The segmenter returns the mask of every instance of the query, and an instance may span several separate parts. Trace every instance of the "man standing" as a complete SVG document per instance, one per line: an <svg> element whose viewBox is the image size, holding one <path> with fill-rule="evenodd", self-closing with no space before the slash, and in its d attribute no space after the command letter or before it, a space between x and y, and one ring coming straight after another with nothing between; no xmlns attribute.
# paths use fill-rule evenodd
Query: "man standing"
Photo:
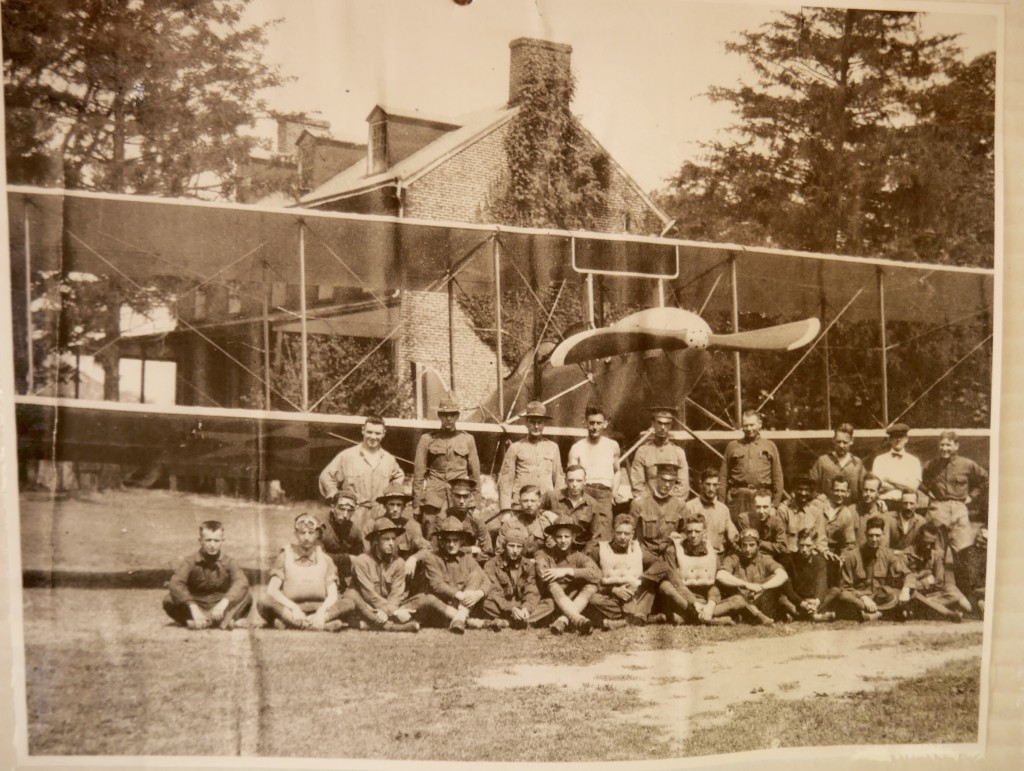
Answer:
<svg viewBox="0 0 1024 771"><path fill-rule="evenodd" d="M681 532L680 524L685 518L685 503L671 495L678 479L679 467L673 464L663 463L657 465L655 479L648 495L634 498L630 512L637 521L637 535L641 544L656 557L663 557L672 544L671 534Z"/></svg>
<svg viewBox="0 0 1024 771"><path fill-rule="evenodd" d="M659 465L670 464L677 468L677 480L669 493L681 502L686 502L689 490L689 470L684 449L670 440L677 412L674 407L657 406L651 408L652 419L650 438L635 451L634 458L630 468L630 479L634 500L650 496Z"/></svg>
<svg viewBox="0 0 1024 771"><path fill-rule="evenodd" d="M569 465L565 472L566 485L563 489L546 493L541 507L557 516L566 515L571 516L583 529L582 541L586 542L611 539L612 523L611 509L601 505L587 492L586 473L581 465Z"/></svg>
<svg viewBox="0 0 1024 771"><path fill-rule="evenodd" d="M862 621L874 621L880 619L884 613L894 611L910 602L911 592L915 585L913 574L909 571L902 557L883 544L884 524L880 517L873 517L866 522L866 541L864 545L848 552L843 557L842 576L837 605L855 613Z"/></svg>
<svg viewBox="0 0 1024 771"><path fill-rule="evenodd" d="M561 517L547 528L546 535L551 537L553 544L538 552L536 560L536 573L542 598L550 598L554 608L545 618L536 613L532 621L542 622L551 615L560 614L550 626L552 634L561 634L571 627L582 635L590 634L593 624L582 614L592 596L596 593L601 577L600 569L588 556L574 549L574 541L583 531L570 517Z"/></svg>
<svg viewBox="0 0 1024 771"><path fill-rule="evenodd" d="M527 428L527 437L508 446L498 477L499 509L508 509L518 502L518 491L526 484L536 485L542 493L563 487L564 479L559 449L556 443L542 437L545 427L550 418L543 403L539 401L531 401L520 417L525 421Z"/></svg>
<svg viewBox="0 0 1024 771"><path fill-rule="evenodd" d="M535 614L544 617L549 616L555 607L549 597L542 608L539 590L537 585L534 560L524 557L524 551L529 535L525 527L518 521L510 520L502 525L497 539L501 546L499 552L483 566L490 583L490 589L483 602L483 612L492 619L492 628L498 630L506 628L526 629Z"/></svg>
<svg viewBox="0 0 1024 771"><path fill-rule="evenodd" d="M783 473L778 449L773 442L761 437L762 419L755 410L747 410L742 413L742 423L743 439L731 441L726 448L721 468L722 498L727 504L735 519L741 511L749 511L754 490L763 486L773 491L773 504L777 506L781 502L784 489Z"/></svg>
<svg viewBox="0 0 1024 771"><path fill-rule="evenodd" d="M698 513L702 515L707 526L707 535L709 543L716 552L723 554L733 546L738 535L738 530L731 517L729 510L718 498L718 493L720 478L718 470L707 467L701 474L699 496L688 501L684 507L684 519L690 519Z"/></svg>
<svg viewBox="0 0 1024 771"><path fill-rule="evenodd" d="M413 488L414 505L418 507L424 535L430 538L439 517L444 516L447 506L448 483L455 478L469 478L479 485L480 477L480 464L475 440L471 435L457 429L456 424L461 410L453 397L449 395L442 399L437 409L441 428L424 433L418 442L414 463Z"/></svg>
<svg viewBox="0 0 1024 771"><path fill-rule="evenodd" d="M819 457L812 466L809 474L817 494L829 495L832 489L832 481L840 476L848 481L850 493L854 496L859 496L866 470L862 461L851 453L854 431L851 424L843 423L834 431L833 450Z"/></svg>
<svg viewBox="0 0 1024 771"><path fill-rule="evenodd" d="M372 415L367 417L362 428L362 440L360 444L340 451L323 470L319 477L319 488L323 499L330 501L341 487L350 487L358 497L358 507L352 518L355 525L364 532L374 517L376 506L375 500L391 482L404 482L404 474L393 455L382 448L381 444L386 432L383 417Z"/></svg>
<svg viewBox="0 0 1024 771"><path fill-rule="evenodd" d="M360 622L360 627L383 631L406 632L418 632L420 627L413 617L422 602L422 596L409 597L406 587L406 573L403 560L397 553L397 538L405 529L387 517L379 517L368 534L371 546L370 551L353 558L353 570L356 588L363 601L359 608L364 620Z"/></svg>
<svg viewBox="0 0 1024 771"><path fill-rule="evenodd" d="M569 451L567 466L580 466L584 470L586 482L584 491L601 505L602 512L606 513L609 520L609 530L613 505L618 494L621 470L619 465L620 451L619 443L603 434L608 424L602 408L595 406L588 406L585 413L587 436L572 445Z"/></svg>
<svg viewBox="0 0 1024 771"><path fill-rule="evenodd" d="M163 601L164 610L175 622L191 629L203 629L213 626L228 630L236 626L236 619L244 618L251 606L252 601L246 576L239 566L229 557L223 554L224 528L221 522L207 519L199 527L199 551L184 558L168 583L169 593Z"/></svg>
<svg viewBox="0 0 1024 771"><path fill-rule="evenodd" d="M897 423L887 429L890 447L888 451L876 456L872 464L872 473L881 479L881 499L897 505L903 492L917 492L923 479L923 471L919 459L906 451L910 427L903 423Z"/></svg>
<svg viewBox="0 0 1024 771"><path fill-rule="evenodd" d="M987 473L979 464L958 454L959 444L957 434L952 431L944 431L939 435L939 457L929 462L923 472L924 489L931 498L928 514L929 520L939 526L943 543L950 546L956 554L974 542L974 537L968 514L968 505L979 498L987 481Z"/></svg>

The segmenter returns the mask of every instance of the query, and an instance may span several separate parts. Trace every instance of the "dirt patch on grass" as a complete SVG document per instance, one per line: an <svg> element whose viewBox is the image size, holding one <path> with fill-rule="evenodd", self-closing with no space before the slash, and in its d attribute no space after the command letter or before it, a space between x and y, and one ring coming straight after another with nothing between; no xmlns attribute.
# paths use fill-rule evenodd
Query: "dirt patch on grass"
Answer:
<svg viewBox="0 0 1024 771"><path fill-rule="evenodd" d="M714 720L728 719L733 706L766 697L790 699L860 693L878 688L897 679L910 678L948 662L980 655L981 623L970 623L936 633L918 624L865 626L848 629L822 629L794 633L785 640L753 638L720 642L687 651L672 650L642 651L611 655L596 663L582 666L525 664L486 673L476 681L482 686L497 689L537 685L587 691L598 681L605 687L638 689L654 704L636 709L634 720L660 726L681 742L694 730ZM886 656L883 662L875 648L901 649L907 637L916 642L914 655ZM706 703L713 700L723 709L712 717L706 713ZM931 637L941 638L941 644L926 644ZM624 670L630 671L630 678L621 678Z"/></svg>

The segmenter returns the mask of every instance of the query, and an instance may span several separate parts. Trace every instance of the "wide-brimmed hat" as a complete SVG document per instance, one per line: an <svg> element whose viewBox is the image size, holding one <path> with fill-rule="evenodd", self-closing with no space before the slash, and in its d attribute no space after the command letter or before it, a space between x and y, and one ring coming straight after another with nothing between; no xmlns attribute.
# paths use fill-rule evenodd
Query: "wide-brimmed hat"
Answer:
<svg viewBox="0 0 1024 771"><path fill-rule="evenodd" d="M545 534L553 537L558 529L570 528L576 536L583 532L583 528L569 515L560 515L553 523L545 528Z"/></svg>
<svg viewBox="0 0 1024 771"><path fill-rule="evenodd" d="M449 516L442 521L435 531L436 535L441 536L448 534L459 534L468 543L475 540L475 535L466 529L464 523L454 516Z"/></svg>
<svg viewBox="0 0 1024 771"><path fill-rule="evenodd" d="M461 408L453 396L449 395L441 399L436 410L438 414L458 414L462 412Z"/></svg>
<svg viewBox="0 0 1024 771"><path fill-rule="evenodd" d="M404 532L404 527L395 524L394 521L387 517L378 517L374 522L371 528L367 531L366 536L369 540L387 532L392 532L398 535Z"/></svg>
<svg viewBox="0 0 1024 771"><path fill-rule="evenodd" d="M380 496L376 498L376 502L383 504L390 499L399 498L408 504L414 497L406 492L404 486L399 483L390 483Z"/></svg>
<svg viewBox="0 0 1024 771"><path fill-rule="evenodd" d="M520 414L521 419L531 418L547 420L551 420L551 416L547 414L546 406L543 402L534 400L528 403L524 412Z"/></svg>

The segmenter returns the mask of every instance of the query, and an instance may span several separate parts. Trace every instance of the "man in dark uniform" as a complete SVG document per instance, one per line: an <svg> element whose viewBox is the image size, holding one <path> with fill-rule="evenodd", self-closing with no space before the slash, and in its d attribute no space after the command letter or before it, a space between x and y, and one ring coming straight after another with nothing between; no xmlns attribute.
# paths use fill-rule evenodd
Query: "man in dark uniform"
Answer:
<svg viewBox="0 0 1024 771"><path fill-rule="evenodd" d="M450 481L449 488L448 519L454 518L461 522L474 537L469 550L482 565L493 553L492 541L490 533L486 524L476 513L475 490L477 486L473 480L468 478L457 478Z"/></svg>
<svg viewBox="0 0 1024 771"><path fill-rule="evenodd" d="M755 410L745 410L742 415L743 439L731 441L726 447L721 469L722 498L728 505L736 522L739 512L751 510L753 491L761 487L772 489L773 504L777 506L781 502L784 490L783 474L779 453L775 443L761 437L762 419Z"/></svg>
<svg viewBox="0 0 1024 771"><path fill-rule="evenodd" d="M478 485L480 478L480 464L475 440L471 435L455 428L461 410L453 397L449 396L440 401L437 412L441 424L440 428L423 434L418 443L414 461L413 488L414 501L418 508L425 537L430 538L438 520L446 513L448 498L448 485L451 480L459 478L468 478Z"/></svg>
<svg viewBox="0 0 1024 771"><path fill-rule="evenodd" d="M345 578L351 576L351 557L363 553L368 545L361 530L352 520L358 506L358 495L350 488L341 488L332 496L328 521L320 525L318 536L323 549L335 564L339 575Z"/></svg>
<svg viewBox="0 0 1024 771"><path fill-rule="evenodd" d="M884 522L879 516L868 519L865 529L866 542L861 546L844 554L840 592L836 602L837 610L843 608L857 615L862 621L874 621L880 619L884 613L893 613L904 608L911 598L911 591L916 586L914 574L909 571L902 556L883 543L884 533Z"/></svg>
<svg viewBox="0 0 1024 771"><path fill-rule="evenodd" d="M654 481L651 486L649 495L634 499L630 512L637 521L637 537L643 547L656 557L663 557L672 544L671 534L681 532L680 524L685 518L685 503L673 496L673 489L677 481L679 468L675 464L664 463L658 464Z"/></svg>
<svg viewBox="0 0 1024 771"><path fill-rule="evenodd" d="M637 448L630 469L630 479L634 500L649 496L653 487L658 465L673 464L678 468L677 479L671 491L672 496L684 502L688 498L689 484L689 470L686 456L682 447L671 441L671 433L676 417L677 411L674 407L664 406L656 406L651 408L652 419L650 439Z"/></svg>

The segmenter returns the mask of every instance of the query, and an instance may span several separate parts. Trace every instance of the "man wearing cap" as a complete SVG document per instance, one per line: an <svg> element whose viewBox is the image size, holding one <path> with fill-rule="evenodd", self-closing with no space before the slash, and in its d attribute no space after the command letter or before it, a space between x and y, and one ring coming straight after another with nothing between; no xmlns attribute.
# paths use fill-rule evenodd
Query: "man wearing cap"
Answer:
<svg viewBox="0 0 1024 771"><path fill-rule="evenodd" d="M974 536L968 513L968 505L979 498L987 484L987 473L980 465L969 459L959 455L959 444L957 434L951 430L940 433L938 449L940 455L928 463L923 472L923 485L931 500L928 511L929 520L939 526L943 541L957 553L972 543Z"/></svg>
<svg viewBox="0 0 1024 771"><path fill-rule="evenodd" d="M542 507L553 514L552 520L544 525L551 524L557 516L567 515L572 517L583 529L582 541L586 542L612 539L612 523L611 508L602 505L586 492L586 472L582 466L571 465L566 468L565 475L566 484L564 488L546 494L542 503Z"/></svg>
<svg viewBox="0 0 1024 771"><path fill-rule="evenodd" d="M558 444L543 437L545 426L550 419L544 404L539 401L531 401L521 416L527 427L527 438L512 443L506 451L498 477L499 509L508 509L518 502L518 492L524 485L531 484L538 486L542 494L564 486L564 477Z"/></svg>
<svg viewBox="0 0 1024 771"><path fill-rule="evenodd" d="M355 584L363 603L359 610L364 619L360 626L384 631L409 632L419 632L419 624L412 619L422 602L422 597L409 598L406 586L406 574L404 562L397 552L397 538L404 533L404 528L388 517L380 517L374 523L367 535L371 545L370 552L354 557L352 562Z"/></svg>
<svg viewBox="0 0 1024 771"><path fill-rule="evenodd" d="M320 493L325 500L331 501L340 488L346 487L351 488L357 496L357 508L352 517L354 524L362 531L375 516L376 499L391 482L404 482L404 474L394 456L381 446L385 433L384 419L379 416L373 415L367 417L362 428L362 443L339 452L322 471L319 478Z"/></svg>
<svg viewBox="0 0 1024 771"><path fill-rule="evenodd" d="M413 490L414 500L419 510L424 533L429 539L438 518L444 516L447 506L448 483L455 478L469 478L479 485L480 473L480 464L475 440L471 435L455 427L461 410L453 396L447 395L436 408L441 428L423 433L418 443L414 460Z"/></svg>
<svg viewBox="0 0 1024 771"><path fill-rule="evenodd" d="M486 622L481 618L483 611L483 600L490 588L490 582L477 560L462 550L474 542L475 537L456 517L450 516L440 522L436 532L439 548L425 559L426 577L428 592L424 595L418 616L428 622L446 621L451 632L462 634L467 628L476 629L485 628Z"/></svg>
<svg viewBox="0 0 1024 771"><path fill-rule="evenodd" d="M947 569L945 562L946 549L941 541L939 527L933 522L927 522L920 530L911 549L904 553L908 569L914 573L915 581L911 602L914 611L921 610L925 616L936 616L942 619L958 622L962 620L963 614L971 611L971 604L955 583L953 571Z"/></svg>
<svg viewBox="0 0 1024 771"><path fill-rule="evenodd" d="M907 604L910 600L915 583L914 575L908 569L902 556L892 551L883 542L884 524L880 517L869 518L866 524L866 543L854 550L847 552L843 557L842 576L839 595L836 601L837 610L844 609L865 621L874 621L880 619L884 613L894 611Z"/></svg>
<svg viewBox="0 0 1024 771"><path fill-rule="evenodd" d="M475 490L477 485L471 478L459 478L449 481L449 500L447 512L450 518L454 517L475 537L468 548L475 558L482 563L494 553L492 545L491 536L486 524L476 513L476 501Z"/></svg>
<svg viewBox="0 0 1024 771"><path fill-rule="evenodd" d="M642 545L656 557L662 557L671 544L671 533L680 531L680 524L685 518L683 501L671 495L678 478L678 466L664 462L656 467L656 476L650 490L650 494L633 500L630 511L637 521L637 535Z"/></svg>
<svg viewBox="0 0 1024 771"><path fill-rule="evenodd" d="M717 498L720 478L718 469L706 468L702 471L698 496L686 502L684 506L684 520L701 513L707 526L707 536L710 546L721 555L732 547L738 535L738 530L731 517L729 509Z"/></svg>
<svg viewBox="0 0 1024 771"><path fill-rule="evenodd" d="M545 617L535 612L532 622L539 623L556 614L560 614L551 625L552 634L562 634L570 627L582 634L589 634L593 625L582 613L597 590L601 577L601 570L588 556L574 549L574 540L580 537L582 529L571 517L562 516L546 529L546 535L551 537L552 544L539 551L536 558L536 572L542 599L550 598L555 609Z"/></svg>
<svg viewBox="0 0 1024 771"><path fill-rule="evenodd" d="M615 516L613 539L594 542L588 547L587 555L599 566L601 578L597 592L590 598L587 611L591 618L598 620L604 629L615 629L629 625L645 625L652 608L659 583L668 579L670 567L663 561L656 558L643 548L636 538L636 523L632 515L623 513Z"/></svg>
<svg viewBox="0 0 1024 771"><path fill-rule="evenodd" d="M545 617L551 614L554 608L552 600L548 597L542 605L536 579L535 563L525 556L525 548L530 536L525 526L514 518L502 523L497 540L500 546L496 555L485 564L484 571L490 582L490 589L483 602L483 611L492 621L492 629L499 630L510 626L516 629L525 629L534 615Z"/></svg>
<svg viewBox="0 0 1024 771"><path fill-rule="evenodd" d="M773 504L777 506L781 502L784 490L783 474L779 453L775 443L761 437L762 419L756 410L745 410L742 414L743 438L729 442L724 453L721 469L721 497L727 504L735 519L740 511L749 511L752 503L752 495L755 488L766 487L772 491Z"/></svg>
<svg viewBox="0 0 1024 771"><path fill-rule="evenodd" d="M257 600L257 609L260 616L278 628L337 631L344 627L341 617L351 614L357 609L358 594L349 588L340 597L337 568L318 543L321 524L312 514L300 513L294 520L295 542L282 548L272 569L264 595Z"/></svg>
<svg viewBox="0 0 1024 771"><path fill-rule="evenodd" d="M921 485L923 477L923 470L919 459L906 451L910 427L903 423L896 423L888 428L886 432L889 439L890 449L874 458L871 472L881 479L881 498L886 502L898 503L903 492L910 491L916 493Z"/></svg>
<svg viewBox="0 0 1024 771"><path fill-rule="evenodd" d="M720 556L707 544L706 525L702 514L698 513L685 521L681 533L673 536L671 549L666 556L671 569L667 581L662 581L659 587L663 604L667 602L674 619L678 623L687 620L707 625L731 625L735 623L729 614L745 605L745 600L737 594L723 601L716 579L721 562Z"/></svg>
<svg viewBox="0 0 1024 771"><path fill-rule="evenodd" d="M527 534L523 545L525 557L533 558L544 545L546 540L545 529L557 519L552 512L542 510L540 490L534 485L527 485L519 490L519 507L500 512L501 527L508 523L515 523L524 528ZM493 547L496 554L502 554L504 544L500 528Z"/></svg>
<svg viewBox="0 0 1024 771"><path fill-rule="evenodd" d="M352 521L357 505L357 496L353 490L346 488L337 491L333 497L327 522L320 525L319 538L323 549L334 562L340 576L347 577L351 575L351 557L362 553L367 545L362 532Z"/></svg>
<svg viewBox="0 0 1024 771"><path fill-rule="evenodd" d="M384 514L393 524L401 529L395 540L396 553L404 561L407 590L415 594L412 586L417 569L427 555L433 551L430 541L423 534L420 524L407 513L407 505L412 499L401 484L392 483L376 501L384 508Z"/></svg>
<svg viewBox="0 0 1024 771"><path fill-rule="evenodd" d="M652 420L649 439L636 449L630 469L630 481L635 500L650 496L659 465L670 464L675 466L677 470L676 480L670 492L673 497L683 502L687 499L689 490L689 471L686 456L682 447L672 442L670 433L674 425L677 411L674 407L664 406L651 407Z"/></svg>
<svg viewBox="0 0 1024 771"><path fill-rule="evenodd" d="M725 588L728 595L743 597L743 607L734 611L734 615L744 612L762 625L773 625L778 601L778 590L788 579L787 573L779 563L759 549L759 533L753 529L746 529L739 534L736 552L725 556L716 576L717 583Z"/></svg>
<svg viewBox="0 0 1024 771"><path fill-rule="evenodd" d="M816 494L828 495L832 488L832 482L835 478L842 477L848 481L850 493L854 498L859 496L863 479L867 471L862 461L851 453L854 432L853 425L844 422L834 431L833 450L818 457L809 472Z"/></svg>
<svg viewBox="0 0 1024 771"><path fill-rule="evenodd" d="M586 481L584 491L599 504L609 520L609 532L611 528L610 522L613 505L619 489L620 473L620 448L618 442L604 435L608 423L602 407L590 405L586 408L585 415L587 436L572 445L568 453L567 466L578 466L583 469Z"/></svg>

